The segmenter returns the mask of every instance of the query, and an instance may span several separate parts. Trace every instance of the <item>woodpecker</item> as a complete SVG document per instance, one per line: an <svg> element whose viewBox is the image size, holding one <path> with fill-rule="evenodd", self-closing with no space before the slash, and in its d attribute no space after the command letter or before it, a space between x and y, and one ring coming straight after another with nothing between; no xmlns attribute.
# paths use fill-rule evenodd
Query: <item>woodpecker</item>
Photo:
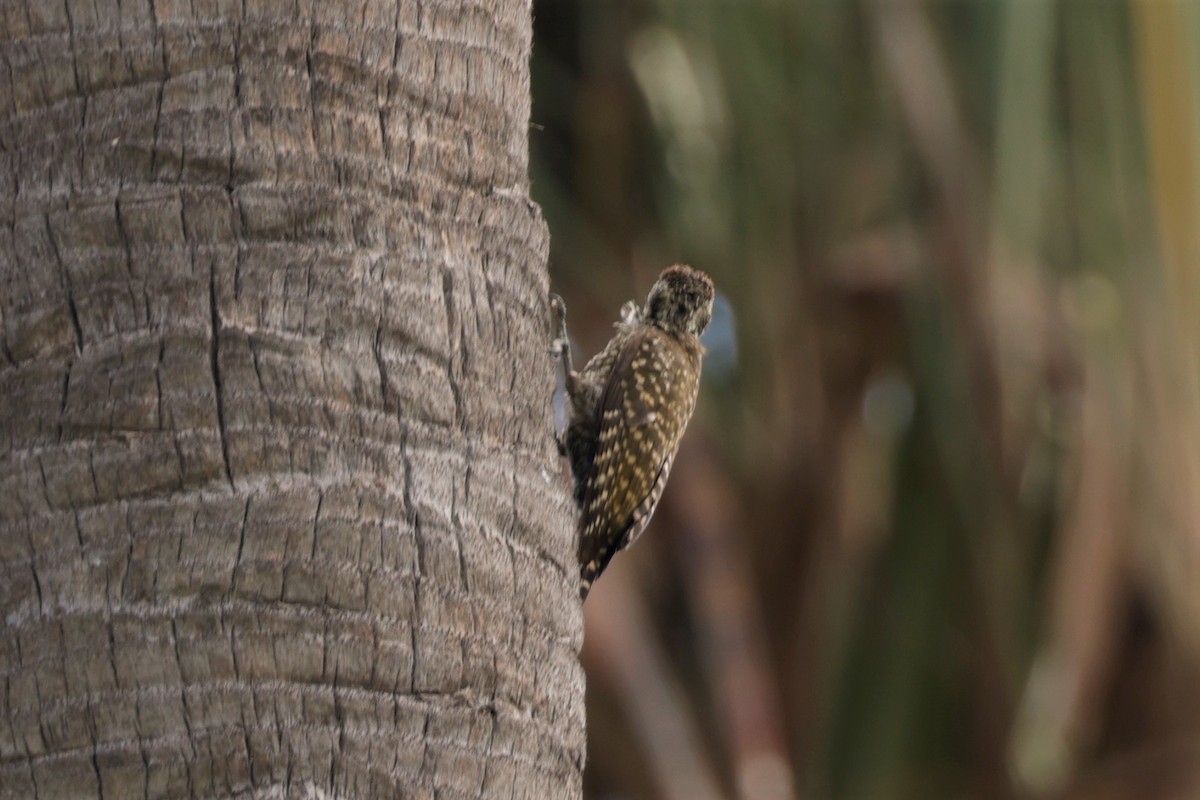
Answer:
<svg viewBox="0 0 1200 800"><path fill-rule="evenodd" d="M558 336L552 348L562 359L568 403L568 422L559 449L568 457L574 480L574 499L579 509L578 550L581 599L585 599L593 583L617 552L629 546L644 530L660 498L686 426L695 408L704 350L699 340L711 320L715 289L709 276L684 264L666 268L651 289L642 309L631 301L624 306L612 340L578 372L573 369L562 298L552 294L551 301L559 320Z"/></svg>

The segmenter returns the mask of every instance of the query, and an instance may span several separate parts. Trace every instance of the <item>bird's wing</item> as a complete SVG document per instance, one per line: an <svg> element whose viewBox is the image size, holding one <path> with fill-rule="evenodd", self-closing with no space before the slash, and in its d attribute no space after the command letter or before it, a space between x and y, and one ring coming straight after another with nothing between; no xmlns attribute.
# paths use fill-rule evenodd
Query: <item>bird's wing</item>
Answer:
<svg viewBox="0 0 1200 800"><path fill-rule="evenodd" d="M615 553L627 546L644 530L662 493L678 442L694 403L694 390L686 387L687 356L670 336L649 326L628 339L616 361L599 406L599 437L583 504L583 521L579 549L581 568L581 592L584 596Z"/></svg>

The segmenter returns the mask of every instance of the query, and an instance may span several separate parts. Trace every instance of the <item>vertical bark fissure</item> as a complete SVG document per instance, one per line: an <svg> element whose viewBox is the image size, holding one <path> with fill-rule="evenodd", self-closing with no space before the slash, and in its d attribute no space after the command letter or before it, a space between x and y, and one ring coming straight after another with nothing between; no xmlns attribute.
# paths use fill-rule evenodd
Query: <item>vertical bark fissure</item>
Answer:
<svg viewBox="0 0 1200 800"><path fill-rule="evenodd" d="M260 352L260 348L255 342L251 341L250 346L251 366L255 376L257 391L265 393L266 387L264 382L262 368Z"/></svg>
<svg viewBox="0 0 1200 800"><path fill-rule="evenodd" d="M465 533L461 510L465 503L465 498L459 496L458 488L455 484L452 488L451 501L451 523L456 533L455 540L456 553L458 564L459 585L465 594L469 595L470 589L468 582L468 576L469 572L466 554L466 545L463 540ZM468 451L467 459L471 458Z"/></svg>
<svg viewBox="0 0 1200 800"><path fill-rule="evenodd" d="M497 723L497 713L494 690L488 705L490 715L490 728L485 751L489 756L493 755ZM489 757L484 764L479 786L476 792L477 796L483 797L488 784L493 759ZM493 670L497 670L497 665L493 657Z"/></svg>
<svg viewBox="0 0 1200 800"><path fill-rule="evenodd" d="M16 361L8 345L7 339L7 335L4 329L4 319L2 313L0 313L0 356L2 356L9 367L16 367Z"/></svg>
<svg viewBox="0 0 1200 800"><path fill-rule="evenodd" d="M305 65L306 69L312 143L315 151L320 151L320 142L317 109L317 86L313 59L313 55L316 45L317 30L315 24L310 24L309 31L308 45L305 51Z"/></svg>
<svg viewBox="0 0 1200 800"><path fill-rule="evenodd" d="M233 108L229 110L228 118L226 124L228 154L227 179L227 188L231 201L233 192L237 186L235 167L236 149L234 145L234 124L241 116L241 49L241 25L235 21L232 25L233 30L232 57L233 89L234 93Z"/></svg>
<svg viewBox="0 0 1200 800"><path fill-rule="evenodd" d="M99 481L96 473L95 460L95 452L91 451L86 454L86 462L89 476L91 480L91 487L95 497L100 497L104 495L100 492Z"/></svg>
<svg viewBox="0 0 1200 800"><path fill-rule="evenodd" d="M165 353L166 339L164 336L159 342L157 357L154 369L155 391L155 427L159 430L164 430L163 410L162 369Z"/></svg>
<svg viewBox="0 0 1200 800"><path fill-rule="evenodd" d="M16 360L9 344L9 327L6 321L6 311L4 303L0 303L0 352L9 366L16 366ZM6 221L9 232L9 239L13 245L13 269L21 268L17 257L15 246L17 239L16 228L17 206L15 202L10 207L10 213ZM18 197L20 192L20 176L15 164L16 159L8 159L10 167L10 179L12 186L12 197ZM4 64L9 85L12 85L13 76L12 67L6 54L0 48L0 59ZM9 112L15 115L15 100L11 92ZM9 149L0 136L0 152L9 153Z"/></svg>
<svg viewBox="0 0 1200 800"><path fill-rule="evenodd" d="M256 726L251 722L249 725L244 717L244 711L243 709L242 732L242 740L251 786L256 785L255 768L255 761L253 757L253 750L250 738L250 731Z"/></svg>
<svg viewBox="0 0 1200 800"><path fill-rule="evenodd" d="M76 95L81 94L81 84L79 79L78 66L78 59L75 52L75 37L73 16L71 12L71 2L64 2L64 9L67 25L67 36L72 65L72 73Z"/></svg>
<svg viewBox="0 0 1200 800"><path fill-rule="evenodd" d="M44 612L44 606L42 585L39 577L36 559L31 559L30 565L31 575L36 594L39 615ZM36 552L30 541L31 552Z"/></svg>
<svg viewBox="0 0 1200 800"><path fill-rule="evenodd" d="M158 143L159 142L163 100L165 90L167 71L165 61L165 49L164 47L163 66L163 79L159 84L155 97L155 113L151 139L150 170L151 175L157 174L157 163L159 150Z"/></svg>
<svg viewBox="0 0 1200 800"><path fill-rule="evenodd" d="M243 512L239 528L239 536L237 552L233 562L234 566L231 577L230 584L233 588L237 589L237 570L243 567L243 559L251 504L252 500L251 497L247 497L244 502Z"/></svg>
<svg viewBox="0 0 1200 800"><path fill-rule="evenodd" d="M215 398L217 430L220 442L224 473L230 487L234 486L229 454L224 402L224 394L221 375L220 356L222 323L219 309L216 274L216 267L214 264L210 272L209 289L211 335L210 336L210 366Z"/></svg>
<svg viewBox="0 0 1200 800"><path fill-rule="evenodd" d="M335 725L337 732L337 744L332 760L332 765L330 777L330 791L334 790L337 784L337 775L341 757L347 753L346 730L348 722L346 712L344 707L342 694L334 691L334 707ZM333 684L335 688L339 682L336 669Z"/></svg>
<svg viewBox="0 0 1200 800"><path fill-rule="evenodd" d="M114 210L115 226L122 248L127 279L126 286L129 296L131 309L137 306L135 291L136 282L134 276L132 247L124 221L120 196L114 200ZM147 317L141 321L145 324L149 324L149 315L147 311ZM144 302L148 305L148 296ZM145 290L143 286L143 293L145 296Z"/></svg>
<svg viewBox="0 0 1200 800"><path fill-rule="evenodd" d="M453 396L454 404L454 426L461 426L463 422L463 401L460 383L455 374L455 352L461 353L460 342L460 337L455 334L456 325L459 324L454 305L454 284L453 275L449 268L444 268L442 274L442 291L445 310L447 333L448 355L446 365L448 383Z"/></svg>
<svg viewBox="0 0 1200 800"><path fill-rule="evenodd" d="M70 271L64 262L53 229L49 214L45 213L43 219L48 243L58 269L62 276L68 310L74 336L76 354L82 353L83 345L82 330L75 298L75 289ZM14 242L16 234L14 229Z"/></svg>
<svg viewBox="0 0 1200 800"><path fill-rule="evenodd" d="M143 767L142 794L143 800L151 800L150 782L152 773L150 767L149 756L145 748L139 742L138 751Z"/></svg>
<svg viewBox="0 0 1200 800"><path fill-rule="evenodd" d="M68 401L71 372L73 361L68 360L64 367L63 374L63 380L61 390L61 400L59 408L59 417L57 423L57 443L63 442L64 427L64 423Z"/></svg>
<svg viewBox="0 0 1200 800"><path fill-rule="evenodd" d="M94 731L93 732L93 752L90 760L96 781L98 793L98 797L103 799L105 796L104 785L99 765L98 755L98 751L95 746Z"/></svg>
<svg viewBox="0 0 1200 800"><path fill-rule="evenodd" d="M49 481L45 469L44 461L40 456L37 460L42 486L42 496L47 508L52 507L52 503L49 496Z"/></svg>
<svg viewBox="0 0 1200 800"><path fill-rule="evenodd" d="M90 96L84 95L81 102L79 128L81 132L87 130L88 124L88 115L90 104ZM78 162L83 165L86 153L86 149L81 136L81 140L78 147L76 155Z"/></svg>
<svg viewBox="0 0 1200 800"><path fill-rule="evenodd" d="M151 136L150 173L153 176L157 174L157 168L163 100L166 84L170 74L167 58L167 48L160 31L156 0L148 0L148 5L152 35L152 43L158 50L160 58L161 75L155 95L155 108L153 128Z"/></svg>
<svg viewBox="0 0 1200 800"><path fill-rule="evenodd" d="M381 321L376 328L372 346L372 351L379 377L381 407L386 413L395 409L389 403L388 380L387 368L383 358L382 347L383 326Z"/></svg>
<svg viewBox="0 0 1200 800"><path fill-rule="evenodd" d="M0 60L4 64L8 85L14 85L14 79L12 65L7 52L0 52ZM8 111L12 116L16 116L16 95L9 92L9 104ZM2 140L0 140L0 150L6 152L9 150Z"/></svg>
<svg viewBox="0 0 1200 800"><path fill-rule="evenodd" d="M85 544L83 534L83 530L80 522L79 511L75 508L72 512L72 522L80 557L86 556L85 549Z"/></svg>

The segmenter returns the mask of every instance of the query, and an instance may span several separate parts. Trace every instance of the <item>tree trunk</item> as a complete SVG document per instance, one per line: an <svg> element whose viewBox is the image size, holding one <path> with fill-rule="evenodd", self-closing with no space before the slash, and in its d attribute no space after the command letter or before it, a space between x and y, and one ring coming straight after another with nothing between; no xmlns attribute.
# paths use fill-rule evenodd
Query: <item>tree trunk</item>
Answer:
<svg viewBox="0 0 1200 800"><path fill-rule="evenodd" d="M530 10L526 1L0 0L0 603L4 616L0 663L0 797L579 797L583 746L583 680L576 656L581 635L569 498L552 450L545 226L527 194Z"/></svg>

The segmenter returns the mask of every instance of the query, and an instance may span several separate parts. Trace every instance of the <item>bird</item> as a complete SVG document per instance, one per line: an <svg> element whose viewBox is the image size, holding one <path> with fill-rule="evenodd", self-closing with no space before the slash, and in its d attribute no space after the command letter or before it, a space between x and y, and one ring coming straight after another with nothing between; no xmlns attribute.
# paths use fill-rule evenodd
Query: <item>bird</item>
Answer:
<svg viewBox="0 0 1200 800"><path fill-rule="evenodd" d="M551 349L562 359L569 418L558 446L568 459L574 482L574 499L579 513L578 550L581 600L586 598L592 586L616 553L631 545L645 529L659 501L684 432L696 405L704 350L699 339L711 321L716 288L706 273L683 264L665 268L650 290L643 307L627 301L610 342L578 372L573 369L564 302L558 295L551 295L551 304L558 317L558 332Z"/></svg>

